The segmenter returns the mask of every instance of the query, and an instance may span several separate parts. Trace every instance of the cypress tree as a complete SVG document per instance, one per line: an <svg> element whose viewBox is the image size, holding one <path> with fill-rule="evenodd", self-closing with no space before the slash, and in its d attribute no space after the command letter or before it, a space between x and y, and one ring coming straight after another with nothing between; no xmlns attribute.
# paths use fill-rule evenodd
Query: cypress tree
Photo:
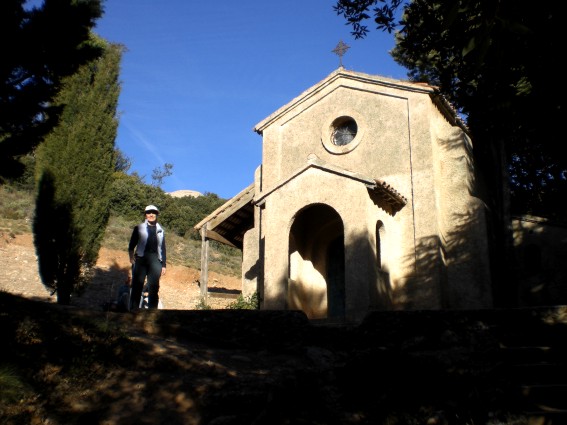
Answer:
<svg viewBox="0 0 567 425"><path fill-rule="evenodd" d="M110 214L110 190L116 162L115 143L118 122L116 111L120 89L119 75L122 46L110 44L93 35L104 48L103 56L80 67L77 73L65 79L61 90L53 102L63 110L58 124L36 150L36 171L37 187L36 208L33 229L40 274L43 284L57 293L57 303L69 304L72 293L80 288L82 274L95 264Z"/></svg>

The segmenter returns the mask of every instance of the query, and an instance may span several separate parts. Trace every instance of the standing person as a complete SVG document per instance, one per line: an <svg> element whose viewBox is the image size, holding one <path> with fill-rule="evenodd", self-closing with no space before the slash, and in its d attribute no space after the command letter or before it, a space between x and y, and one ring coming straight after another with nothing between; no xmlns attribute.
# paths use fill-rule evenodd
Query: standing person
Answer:
<svg viewBox="0 0 567 425"><path fill-rule="evenodd" d="M130 240L128 249L130 261L133 265L131 302L130 305L132 310L139 308L144 282L147 276L148 296L148 308L158 308L159 302L159 289L160 277L166 273L166 252L165 233L163 228L157 222L159 211L157 207L153 205L148 205L145 209L145 221L134 227Z"/></svg>

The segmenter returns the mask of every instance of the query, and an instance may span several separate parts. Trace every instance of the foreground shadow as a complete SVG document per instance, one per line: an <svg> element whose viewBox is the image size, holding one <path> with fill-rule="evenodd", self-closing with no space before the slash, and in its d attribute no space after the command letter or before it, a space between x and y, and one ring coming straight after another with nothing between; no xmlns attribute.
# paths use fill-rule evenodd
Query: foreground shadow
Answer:
<svg viewBox="0 0 567 425"><path fill-rule="evenodd" d="M541 418L540 422L567 419L564 393L560 392L567 382L567 307L554 307L534 309L457 311L372 312L357 326L324 326L311 324L303 313L296 311L221 310L140 310L136 314L104 312L29 300L0 292L0 318L4 347L0 354L0 365L7 365L22 384L16 398L2 397L0 415L10 412L10 423L21 424L47 418L55 423L76 424L114 423L225 424L478 423L514 423L511 418ZM532 374L515 368L526 356L516 356L519 347L547 346L544 360L558 367L552 375L555 381L547 383L549 392L541 393L543 374L538 374L538 386L527 380Z"/></svg>

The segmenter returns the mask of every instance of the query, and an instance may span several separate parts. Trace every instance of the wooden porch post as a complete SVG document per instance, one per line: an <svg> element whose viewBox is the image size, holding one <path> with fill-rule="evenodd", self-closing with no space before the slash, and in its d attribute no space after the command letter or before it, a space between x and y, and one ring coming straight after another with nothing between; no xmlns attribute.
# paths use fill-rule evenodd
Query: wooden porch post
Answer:
<svg viewBox="0 0 567 425"><path fill-rule="evenodd" d="M206 236L207 232L207 223L205 223L201 229L202 244L201 251L201 259L200 282L200 291L202 302L206 304L207 303L208 287L208 271L209 249L209 240Z"/></svg>

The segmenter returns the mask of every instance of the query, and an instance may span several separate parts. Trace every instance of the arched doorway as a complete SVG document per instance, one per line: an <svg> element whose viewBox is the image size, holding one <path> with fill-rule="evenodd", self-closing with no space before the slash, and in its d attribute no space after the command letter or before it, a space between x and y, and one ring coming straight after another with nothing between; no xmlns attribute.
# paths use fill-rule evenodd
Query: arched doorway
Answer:
<svg viewBox="0 0 567 425"><path fill-rule="evenodd" d="M326 318L343 319L345 310L345 296L344 227L340 216L333 208L323 204L315 204L301 210L296 216L291 228L289 240L289 275L287 297L287 309L299 309L305 312L310 319L319 319Z"/></svg>

